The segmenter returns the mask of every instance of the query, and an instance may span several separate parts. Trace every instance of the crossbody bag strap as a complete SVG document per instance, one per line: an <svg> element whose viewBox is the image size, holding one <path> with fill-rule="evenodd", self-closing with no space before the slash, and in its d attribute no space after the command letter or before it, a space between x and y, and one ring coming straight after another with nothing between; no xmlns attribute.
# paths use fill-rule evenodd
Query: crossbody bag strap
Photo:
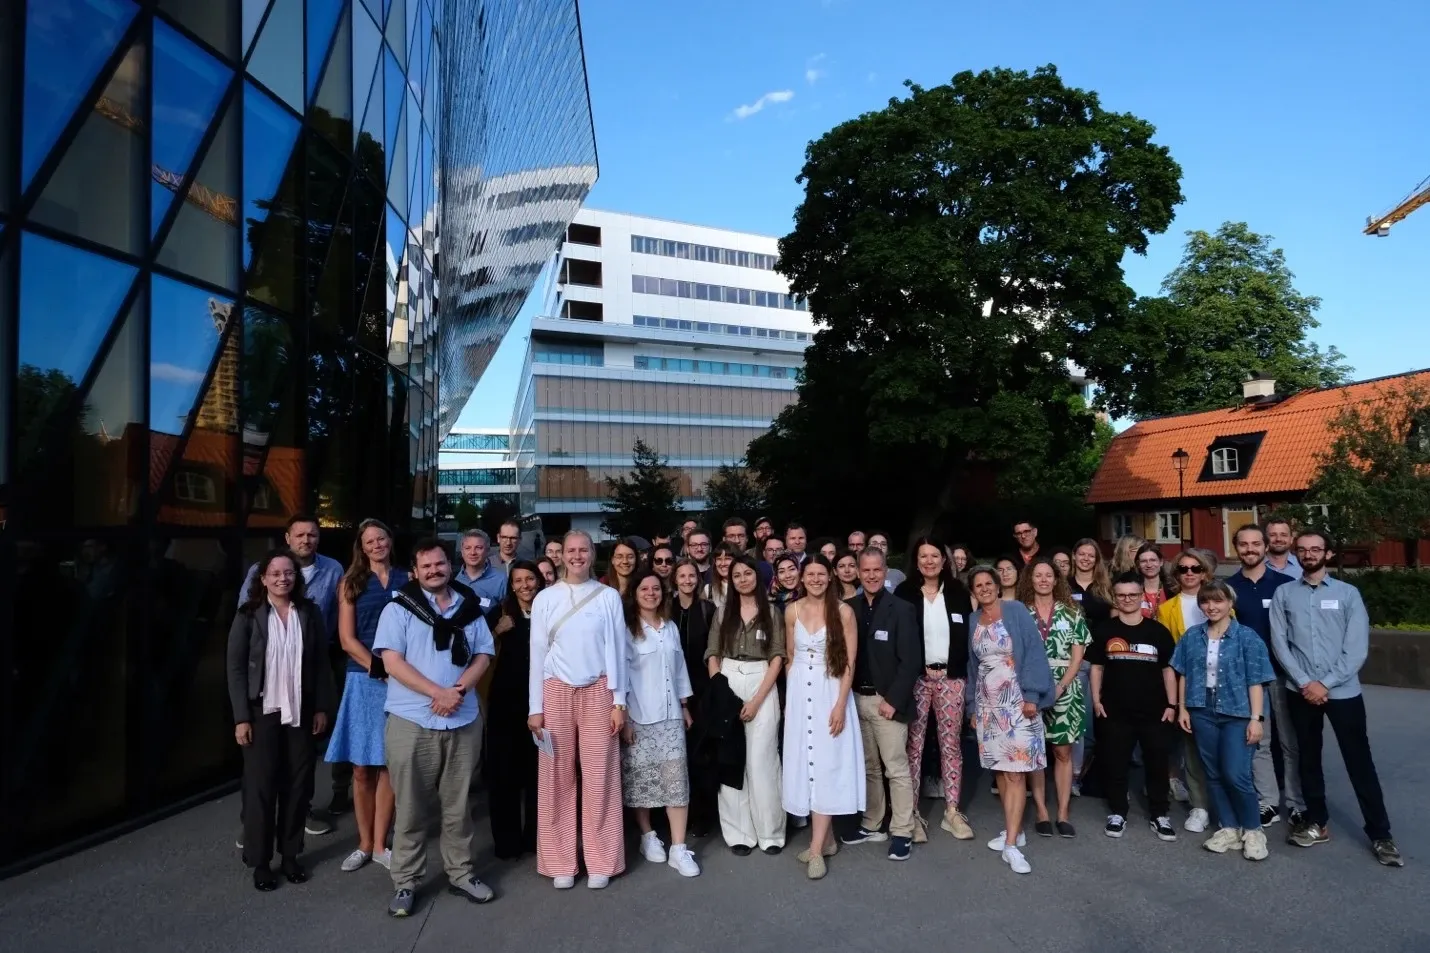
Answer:
<svg viewBox="0 0 1430 953"><path fill-rule="evenodd" d="M551 627L548 632L548 647L554 644L555 639L562 626L600 594L602 587L598 586L577 602L572 605Z"/></svg>

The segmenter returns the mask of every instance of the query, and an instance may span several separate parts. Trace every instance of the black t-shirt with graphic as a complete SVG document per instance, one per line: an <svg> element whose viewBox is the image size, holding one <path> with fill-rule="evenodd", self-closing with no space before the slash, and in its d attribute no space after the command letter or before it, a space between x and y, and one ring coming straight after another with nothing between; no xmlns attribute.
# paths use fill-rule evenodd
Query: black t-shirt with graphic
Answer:
<svg viewBox="0 0 1430 953"><path fill-rule="evenodd" d="M1139 624L1129 625L1112 616L1093 627L1093 640L1085 655L1090 664L1103 666L1100 700L1109 717L1122 718L1160 717L1168 703L1163 680L1163 669L1169 666L1174 649L1174 640L1166 627L1154 620L1142 620Z"/></svg>

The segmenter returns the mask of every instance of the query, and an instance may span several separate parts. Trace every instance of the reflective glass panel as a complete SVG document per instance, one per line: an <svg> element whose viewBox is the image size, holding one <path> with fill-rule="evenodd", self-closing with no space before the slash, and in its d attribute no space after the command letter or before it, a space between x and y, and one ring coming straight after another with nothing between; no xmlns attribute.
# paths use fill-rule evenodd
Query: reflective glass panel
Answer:
<svg viewBox="0 0 1430 953"><path fill-rule="evenodd" d="M160 264L236 292L239 272L239 252L238 201L240 160L237 117L240 106L238 98L233 98L225 118L217 131L187 192L157 258Z"/></svg>
<svg viewBox="0 0 1430 953"><path fill-rule="evenodd" d="M137 7L129 0L29 0L26 10L26 33L21 176L21 190L27 188L33 175L89 89L136 13Z"/></svg>
<svg viewBox="0 0 1430 953"><path fill-rule="evenodd" d="M299 129L298 121L252 85L245 85L244 148L245 264L250 267L249 295L291 312L295 302L298 227L301 211L298 201L300 163L296 159L294 147Z"/></svg>
<svg viewBox="0 0 1430 953"><path fill-rule="evenodd" d="M388 16L385 34L390 48L396 55L399 64L405 71L407 62L406 57L406 7L409 0L392 0Z"/></svg>
<svg viewBox="0 0 1430 953"><path fill-rule="evenodd" d="M282 527L288 516L304 509L305 472L303 452L298 446L296 421L301 408L296 386L298 354L287 322L275 315L249 307L245 314L243 337L242 433L243 449L243 470L248 526Z"/></svg>
<svg viewBox="0 0 1430 953"><path fill-rule="evenodd" d="M107 353L102 366L85 399L77 431L74 435L73 483L66 494L76 526L122 525L136 518L146 468L139 454L143 439L144 325L147 309L147 294L141 290ZM68 508L59 504L44 508L54 518Z"/></svg>
<svg viewBox="0 0 1430 953"><path fill-rule="evenodd" d="M216 370L213 365L232 314L232 302L195 287L156 275L152 280L152 327L150 345L150 405L151 427L155 433L180 435L196 414L200 421L232 432L237 426L238 375L237 354L224 353ZM197 398L212 368L215 382L201 407L196 407Z"/></svg>
<svg viewBox="0 0 1430 953"><path fill-rule="evenodd" d="M385 106L384 141L388 147L388 166L386 171L390 172L394 154L402 142L397 138L404 100L405 83L402 72L389 48L383 55L383 81L385 89Z"/></svg>
<svg viewBox="0 0 1430 953"><path fill-rule="evenodd" d="M275 0L249 59L248 72L299 113L304 110L303 49L303 0Z"/></svg>
<svg viewBox="0 0 1430 953"><path fill-rule="evenodd" d="M344 11L345 0L307 0L306 44L307 96L311 100L326 61L340 14Z"/></svg>
<svg viewBox="0 0 1430 953"><path fill-rule="evenodd" d="M233 0L159 0L159 9L165 12L228 58L237 59L239 55L237 40L239 36L238 9Z"/></svg>
<svg viewBox="0 0 1430 953"><path fill-rule="evenodd" d="M309 123L345 151L349 150L353 142L352 56L349 19L342 17L322 82L309 114ZM366 16L360 12L356 16Z"/></svg>
<svg viewBox="0 0 1430 953"><path fill-rule="evenodd" d="M193 159L202 137L210 125L232 72L160 20L154 23L153 170L151 219L153 232L157 231Z"/></svg>
<svg viewBox="0 0 1430 953"><path fill-rule="evenodd" d="M243 50L246 55L251 46L260 24L271 0L243 0L242 7L242 18Z"/></svg>

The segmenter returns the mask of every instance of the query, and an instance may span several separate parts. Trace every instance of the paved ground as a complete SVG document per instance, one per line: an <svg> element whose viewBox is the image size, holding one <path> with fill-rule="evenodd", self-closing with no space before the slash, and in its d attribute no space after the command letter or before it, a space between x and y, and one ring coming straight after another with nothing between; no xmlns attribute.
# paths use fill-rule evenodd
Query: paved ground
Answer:
<svg viewBox="0 0 1430 953"><path fill-rule="evenodd" d="M468 950L555 953L566 950L697 951L872 950L1048 950L1063 953L1244 950L1332 950L1371 947L1379 953L1430 952L1430 834L1420 814L1430 782L1430 693L1377 687L1368 691L1372 738L1406 869L1381 869L1370 855L1334 744L1327 747L1335 839L1309 851L1284 845L1284 825L1271 830L1271 858L1258 865L1201 850L1197 836L1162 845L1146 830L1138 807L1127 836L1118 842L1102 836L1103 805L1091 800L1074 801L1077 840L1034 839L1027 852L1035 873L1016 877L983 844L998 826L996 804L980 777L969 813L980 839L957 843L940 831L905 864L888 863L877 845L842 849L824 882L809 883L792 855L808 838L797 832L784 856L736 858L714 840L698 845L704 876L690 881L634 857L628 872L605 891L554 892L529 861L498 866L484 835L478 839L478 872L500 892L497 902L478 908L445 894L435 881L411 921L390 921L384 913L391 886L378 866L345 875L337 867L354 842L350 817L331 837L310 839L311 883L265 895L255 892L233 846L237 797L225 798L6 882L0 892L0 948L18 951L235 951L288 953Z"/></svg>

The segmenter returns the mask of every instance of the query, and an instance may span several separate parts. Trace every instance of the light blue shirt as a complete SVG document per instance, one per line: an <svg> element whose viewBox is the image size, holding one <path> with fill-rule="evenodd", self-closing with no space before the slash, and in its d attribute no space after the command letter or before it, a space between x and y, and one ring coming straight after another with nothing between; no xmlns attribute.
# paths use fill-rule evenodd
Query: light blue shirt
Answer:
<svg viewBox="0 0 1430 953"><path fill-rule="evenodd" d="M483 604L483 613L485 614L506 597L508 589L508 573L495 567L490 559L485 565L482 572L474 578L467 573L465 566L453 577L456 581L468 586L482 599L487 600Z"/></svg>
<svg viewBox="0 0 1430 953"><path fill-rule="evenodd" d="M1298 690L1313 681L1319 681L1327 688L1331 699L1349 699L1362 694L1358 674L1367 660L1369 645L1369 620L1360 592L1348 583L1327 576L1316 586L1302 578L1279 587L1272 598L1270 615L1272 650L1285 672L1287 688Z"/></svg>
<svg viewBox="0 0 1430 953"><path fill-rule="evenodd" d="M305 581L305 593L317 606L322 616L330 644L337 636L337 594L344 570L339 562L321 554L315 554L313 564L304 571ZM238 605L241 609L247 600L247 595L259 565L255 562L249 569L239 592Z"/></svg>
<svg viewBox="0 0 1430 953"><path fill-rule="evenodd" d="M395 600L384 608L378 622L373 651L393 650L401 654L405 661L433 683L442 687L454 686L466 668L452 663L450 650L437 650L432 629ZM401 684L396 677L388 677L385 712L428 729L449 730L463 727L476 721L479 714L476 690L468 691L457 711L452 716L440 716L431 711L431 698ZM473 658L479 655L495 656L494 640L483 618L479 617L464 628L464 634ZM434 610L444 618L451 618L462 604L463 597L452 590L453 600L444 612L438 609L435 598L424 590L424 595Z"/></svg>
<svg viewBox="0 0 1430 953"><path fill-rule="evenodd" d="M1286 555L1286 565L1282 568L1278 568L1273 565L1268 557L1266 564L1268 568L1272 570L1295 579L1299 579L1303 574L1303 569L1294 553L1288 552Z"/></svg>

